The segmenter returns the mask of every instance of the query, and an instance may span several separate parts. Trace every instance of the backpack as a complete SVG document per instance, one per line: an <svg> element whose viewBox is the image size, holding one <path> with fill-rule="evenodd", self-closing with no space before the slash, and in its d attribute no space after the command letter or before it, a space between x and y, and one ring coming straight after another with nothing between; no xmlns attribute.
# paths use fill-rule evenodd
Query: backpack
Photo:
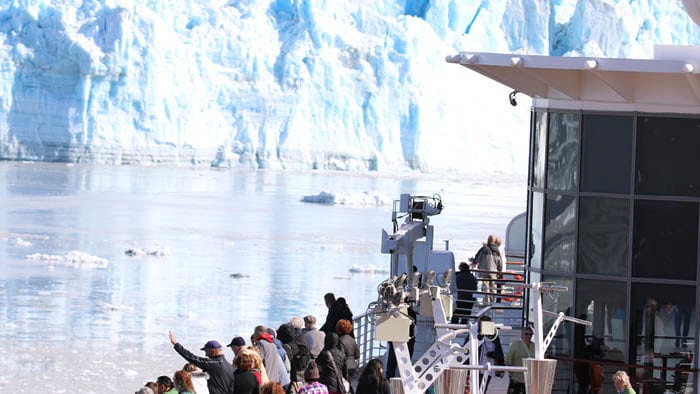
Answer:
<svg viewBox="0 0 700 394"><path fill-rule="evenodd" d="M294 355L291 360L291 364L292 370L299 372L303 372L308 365L310 358L310 352L308 347L304 339L300 335L293 340L295 341L291 343L296 347L297 347L297 351L293 353Z"/></svg>

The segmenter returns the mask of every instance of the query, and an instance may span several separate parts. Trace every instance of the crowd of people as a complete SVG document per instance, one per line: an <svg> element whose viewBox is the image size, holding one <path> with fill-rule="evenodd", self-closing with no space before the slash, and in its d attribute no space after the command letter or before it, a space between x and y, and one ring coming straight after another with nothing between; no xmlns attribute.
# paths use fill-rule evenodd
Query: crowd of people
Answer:
<svg viewBox="0 0 700 394"><path fill-rule="evenodd" d="M316 317L312 315L292 318L275 329L260 325L254 328L249 340L236 335L227 346L233 353L233 362L225 357L225 348L218 340L208 340L200 350L204 352L204 356L195 355L178 342L173 332L169 331L169 337L174 349L187 363L171 376L160 376L154 381L149 381L135 393L140 394L275 394L298 393L317 394L330 393L347 394L354 390L349 383L357 370L357 362L360 355L353 331L353 315L345 299L335 297L334 293L328 293L323 297L328 310L327 318L319 330L316 326ZM382 386L385 381L367 378L365 384ZM366 372L376 374L376 366L374 361L372 369L365 368ZM381 393L389 391L375 391Z"/></svg>
<svg viewBox="0 0 700 394"><path fill-rule="evenodd" d="M187 363L171 376L161 376L140 388L136 394L322 394L389 394L390 390L388 376L395 376L396 362L389 357L388 372L379 358L371 359L360 371L355 389L350 383L358 372L359 350L353 331L353 315L345 299L336 297L332 292L323 296L328 312L325 322L318 329L316 316L293 317L276 329L260 325L255 327L249 340L236 335L227 346L234 354L233 362L229 362L224 354L225 347L215 340L208 340L200 350L204 351L205 357L195 355L180 344L171 330L169 337L174 349ZM465 262L461 263L455 278L457 293L453 323L466 323L472 314L478 282L472 271L476 271L484 285L482 290L485 303L497 302L500 294L496 280L504 265L499 248L501 241L499 237L491 235L473 259L471 266ZM499 337L486 340L479 334L478 358L481 366L494 365L523 366L523 359L534 357L533 329L526 327L522 330L521 339L511 342L508 351L505 355ZM526 392L524 373L510 370L507 393L517 394ZM626 373L620 371L613 376L614 386L619 393L634 393ZM493 376L504 377L505 373L492 370L484 380L486 393ZM490 321L489 316L480 316L480 321Z"/></svg>

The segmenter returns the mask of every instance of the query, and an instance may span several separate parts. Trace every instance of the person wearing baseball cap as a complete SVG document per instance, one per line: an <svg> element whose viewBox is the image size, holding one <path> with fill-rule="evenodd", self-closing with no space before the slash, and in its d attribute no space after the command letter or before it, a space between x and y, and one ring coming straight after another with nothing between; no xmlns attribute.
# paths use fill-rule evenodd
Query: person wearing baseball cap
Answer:
<svg viewBox="0 0 700 394"><path fill-rule="evenodd" d="M207 383L210 394L227 394L231 392L234 376L234 370L232 364L227 361L223 353L223 348L219 342L215 340L210 340L201 348L205 353L206 357L200 357L193 354L177 342L172 331L170 331L169 336L170 340L173 345L176 352L189 362L194 364L205 372L209 374L209 379Z"/></svg>
<svg viewBox="0 0 700 394"><path fill-rule="evenodd" d="M246 348L246 344L245 339L239 336L235 336L232 340L227 346L227 347L231 348L234 354L234 356L238 355L238 354L241 350Z"/></svg>

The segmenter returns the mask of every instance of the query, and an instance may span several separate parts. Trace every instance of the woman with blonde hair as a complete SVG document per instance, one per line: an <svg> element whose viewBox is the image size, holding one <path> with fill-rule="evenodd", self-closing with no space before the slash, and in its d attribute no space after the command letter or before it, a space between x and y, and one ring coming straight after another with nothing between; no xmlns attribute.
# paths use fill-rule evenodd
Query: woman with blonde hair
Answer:
<svg viewBox="0 0 700 394"><path fill-rule="evenodd" d="M270 381L265 367L262 359L256 346L250 346L240 352L246 352L251 354L254 360L254 365L252 369L258 379L260 386L261 386Z"/></svg>
<svg viewBox="0 0 700 394"><path fill-rule="evenodd" d="M256 352L248 349L242 349L234 359L233 364L235 369L234 374L234 383L233 392L237 394L258 394L261 385L258 377L255 372L256 358Z"/></svg>
<svg viewBox="0 0 700 394"><path fill-rule="evenodd" d="M635 390L631 386L628 375L625 371L617 371L613 376L612 380L616 390L620 394L636 394Z"/></svg>

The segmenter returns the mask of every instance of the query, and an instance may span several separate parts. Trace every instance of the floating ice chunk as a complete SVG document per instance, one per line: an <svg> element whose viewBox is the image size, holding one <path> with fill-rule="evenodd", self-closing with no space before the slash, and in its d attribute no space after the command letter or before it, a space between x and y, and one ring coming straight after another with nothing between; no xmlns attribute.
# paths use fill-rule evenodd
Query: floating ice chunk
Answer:
<svg viewBox="0 0 700 394"><path fill-rule="evenodd" d="M104 303L101 307L102 310L109 311L133 311L134 308L130 306L124 305L120 305L114 304Z"/></svg>
<svg viewBox="0 0 700 394"><path fill-rule="evenodd" d="M237 278L235 279L242 278L249 278L250 276L250 275L242 273L233 273L229 275L231 276L229 277L233 278Z"/></svg>
<svg viewBox="0 0 700 394"><path fill-rule="evenodd" d="M71 251L64 255L56 255L35 253L24 257L28 260L44 261L56 264L71 266L78 268L104 268L108 265L108 261L109 260L78 251Z"/></svg>
<svg viewBox="0 0 700 394"><path fill-rule="evenodd" d="M32 246L32 243L28 241L26 241L20 238L11 238L8 240L10 245L12 245L20 247L28 247Z"/></svg>
<svg viewBox="0 0 700 394"><path fill-rule="evenodd" d="M365 206L381 206L389 204L393 201L382 194L370 194L369 192L353 193L337 193L326 191L322 191L318 194L305 196L300 200L303 202L324 204L331 205Z"/></svg>
<svg viewBox="0 0 700 394"><path fill-rule="evenodd" d="M169 256L171 253L169 249L160 245L154 245L149 247L143 248L135 248L127 249L124 253L128 256L134 257L141 256L154 256L158 257Z"/></svg>
<svg viewBox="0 0 700 394"><path fill-rule="evenodd" d="M363 266L356 265L352 265L348 272L355 273L360 273L381 274L389 274L389 269L381 267L378 267L372 264L368 264Z"/></svg>

